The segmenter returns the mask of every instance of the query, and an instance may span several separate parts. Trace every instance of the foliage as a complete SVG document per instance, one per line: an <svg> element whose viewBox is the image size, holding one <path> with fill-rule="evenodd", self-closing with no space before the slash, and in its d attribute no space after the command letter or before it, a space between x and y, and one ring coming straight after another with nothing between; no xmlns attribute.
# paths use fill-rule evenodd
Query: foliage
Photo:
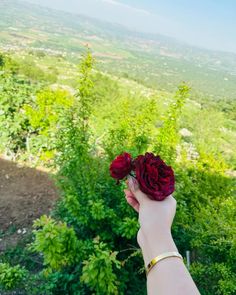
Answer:
<svg viewBox="0 0 236 295"><path fill-rule="evenodd" d="M81 64L81 72L78 80L79 84L76 95L77 99L71 109L64 113L63 128L59 129L56 145L57 143L57 148L58 154L55 160L57 167L59 167L58 177L58 183L65 195L63 203L72 216L75 216L83 222L86 218L86 212L88 209L84 202L87 202L88 196L93 195L94 191L89 179L93 179L93 169L89 152L89 124L88 120L91 110L92 102L90 96L90 88L92 87L91 72L93 60L89 52ZM84 205L84 213L82 216L79 210Z"/></svg>
<svg viewBox="0 0 236 295"><path fill-rule="evenodd" d="M155 134L151 127L156 120L155 115L157 111L157 105L155 99L151 99L148 101L143 101L140 105L135 106L134 102L129 98L124 98L118 105L119 110L117 116L111 119L111 127L108 131L106 136L104 136L103 145L105 151L108 155L110 159L113 159L115 155L122 153L124 150L124 148L134 156L143 152L149 147Z"/></svg>
<svg viewBox="0 0 236 295"><path fill-rule="evenodd" d="M91 146L93 137L90 127L90 115L93 110L93 101L89 95L92 91L91 74L91 58L89 53L85 58L82 64L77 95L78 99L77 103L78 107L73 109L73 112L69 111L65 114L63 127L58 134L57 146L58 152L56 162L59 168L57 176L58 185L61 188L62 196L59 213L67 222L75 227L77 234L83 242L87 256L83 256L84 261L94 259L93 263L85 262L81 275L81 282L88 286L91 290L102 293L103 292L111 294L115 292L120 294L124 291L125 285L124 285L127 280L126 271L111 267L114 263L118 266L118 261L115 263L113 252L115 247L122 248L122 244L125 245L127 239L135 239L137 227L137 220L130 218L125 218L126 213L131 211L125 204L120 188L114 187L113 191L108 190L111 182L107 169L108 164L106 159L97 159L93 153ZM93 275L94 270L90 272L90 267L97 268L99 264L101 268L99 272L106 282L106 284L98 283ZM92 242L98 231L102 242L94 246ZM120 206L120 212L119 217L115 208ZM85 286L81 285L78 290L83 290ZM106 264L103 266L104 257L106 257ZM119 279L123 271L123 280ZM91 254L96 251L95 257ZM86 63L86 69L82 66ZM135 227L130 229L130 225ZM123 255L125 259L128 255Z"/></svg>
<svg viewBox="0 0 236 295"><path fill-rule="evenodd" d="M51 90L53 89L44 89L36 94L34 102L29 104L25 104L23 108L30 125L29 136L27 148L29 153L33 155L37 155L40 159L45 161L50 160L55 157L56 148L55 144L56 140L55 139L57 135L58 129L60 129L60 122L63 117L65 112L73 107L75 99L68 91L61 89Z"/></svg>
<svg viewBox="0 0 236 295"><path fill-rule="evenodd" d="M222 263L211 263L207 264L197 263L193 263L191 266L191 273L193 277L198 283L199 290L202 295L209 295L213 294L220 295L226 295L235 294L236 290L236 277L235 273L226 264Z"/></svg>
<svg viewBox="0 0 236 295"><path fill-rule="evenodd" d="M67 294L86 295L87 290L83 291L78 291L78 287L80 284L76 269L68 269L68 268L63 271L59 272L56 271L48 274L47 273L47 277L43 272L31 276L25 288L26 294L35 295L43 294L44 295L54 295Z"/></svg>
<svg viewBox="0 0 236 295"><path fill-rule="evenodd" d="M18 73L25 76L30 80L35 81L44 81L48 83L55 83L57 80L57 73L52 69L47 69L47 71L45 71L38 66L33 59L29 58L23 60L18 60L18 64L19 70L18 68Z"/></svg>
<svg viewBox="0 0 236 295"><path fill-rule="evenodd" d="M89 255L88 260L84 261L83 271L83 275L81 277L81 281L88 285L93 290L99 295L104 293L109 294L118 294L117 283L118 279L116 275L114 274L113 269L113 264L116 268L120 268L120 262L116 258L117 252L112 252L107 249L107 245L102 242L95 241L94 249L94 253Z"/></svg>
<svg viewBox="0 0 236 295"><path fill-rule="evenodd" d="M2 69L4 67L5 63L5 57L1 52L0 55L0 69Z"/></svg>
<svg viewBox="0 0 236 295"><path fill-rule="evenodd" d="M176 160L176 147L180 140L180 137L178 133L178 120L180 116L182 108L189 94L189 87L185 84L179 86L174 98L174 102L170 104L168 111L165 115L163 125L157 138L157 142L153 149L156 153L161 155L166 161L170 163Z"/></svg>
<svg viewBox="0 0 236 295"><path fill-rule="evenodd" d="M26 279L28 273L27 270L18 265L12 267L7 263L0 263L0 289L7 290L14 289L23 283L24 279Z"/></svg>
<svg viewBox="0 0 236 295"><path fill-rule="evenodd" d="M65 266L69 266L77 262L79 257L80 257L79 252L83 249L80 249L80 245L73 228L68 228L66 224L62 222L55 223L57 222L49 217L44 215L39 219L35 220L33 227L38 230L32 231L35 235L35 241L31 245L31 249L38 252L42 253L44 258L44 263L48 270L59 270Z"/></svg>
<svg viewBox="0 0 236 295"><path fill-rule="evenodd" d="M174 167L176 178L177 213L173 227L173 235L179 249L183 256L188 249L191 253L191 272L203 295L233 295L235 291L235 254L236 250L234 181L227 171L233 172L234 165L232 161L233 123L222 113L213 109L204 110L195 102L189 99L189 88L184 84L180 85L175 94L157 93L142 88L132 81L119 80L94 70L94 59L88 50L81 61L75 90L68 91L63 88L53 88L38 81L34 84L25 77L19 75L19 69L4 65L1 87L0 116L2 149L9 153L26 156L27 152L33 157L40 157L46 166L49 160L56 172L56 182L60 192L60 199L53 214L53 218L44 216L35 222L33 233L35 237L31 247L39 257L40 266L36 273L30 274L24 289L30 294L135 294L142 295L146 292L142 258L136 240L136 234L139 226L136 213L127 205L123 193L124 185L117 186L109 175L109 165L114 156L125 150L135 156L146 151L155 151ZM6 256L6 262L10 260L10 256L14 257L13 263L24 265L21 255L16 259L16 253L8 252ZM193 135L185 136L180 133L180 128L187 128ZM222 135L221 126L227 127L227 135ZM32 266L29 261L25 266L32 272ZM227 152L227 156L221 153L221 149ZM7 131L3 128L7 124Z"/></svg>
<svg viewBox="0 0 236 295"><path fill-rule="evenodd" d="M14 159L21 151L26 149L30 126L27 118L25 115L23 108L24 104L29 103L32 99L35 90L29 82L14 76L10 76L2 74L0 77L0 133L1 141L0 145L1 151L5 146L5 153L11 155Z"/></svg>

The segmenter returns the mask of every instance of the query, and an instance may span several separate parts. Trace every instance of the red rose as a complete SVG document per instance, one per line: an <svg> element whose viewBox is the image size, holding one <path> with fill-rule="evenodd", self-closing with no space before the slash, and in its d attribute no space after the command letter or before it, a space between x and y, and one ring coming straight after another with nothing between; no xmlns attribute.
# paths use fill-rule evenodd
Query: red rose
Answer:
<svg viewBox="0 0 236 295"><path fill-rule="evenodd" d="M172 193L173 194L175 181L174 177L174 173L171 166L167 166L163 160L158 156L156 156L152 153L146 153L144 156L140 155L136 158L134 163L135 167L136 178L139 183L140 190L152 198L152 199L160 201L164 199Z"/></svg>
<svg viewBox="0 0 236 295"><path fill-rule="evenodd" d="M130 154L125 152L124 153L116 157L113 161L110 166L110 173L112 177L118 180L120 180L124 178L131 172L132 168L132 159Z"/></svg>

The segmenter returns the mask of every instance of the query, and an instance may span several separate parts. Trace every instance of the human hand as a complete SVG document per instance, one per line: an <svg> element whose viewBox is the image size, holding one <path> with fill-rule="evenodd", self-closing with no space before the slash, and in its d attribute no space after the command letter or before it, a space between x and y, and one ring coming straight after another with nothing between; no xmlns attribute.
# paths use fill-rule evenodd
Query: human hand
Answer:
<svg viewBox="0 0 236 295"><path fill-rule="evenodd" d="M152 200L145 194L140 190L138 184L137 180L133 177L129 176L127 181L128 189L124 190L126 197L127 202L139 213L139 219L140 227L137 238L139 244L142 250L144 258L146 264L149 263L152 258L164 252L172 251L176 251L176 247L173 241L171 234L171 226L175 215L176 209L176 200L171 195L162 201L156 201Z"/></svg>
<svg viewBox="0 0 236 295"><path fill-rule="evenodd" d="M171 236L171 227L176 211L176 200L170 195L162 201L153 201L139 189L138 183L136 179L132 177L128 177L127 183L128 187L125 192L127 202L139 213L139 218L140 228L138 234L138 242L142 250L145 266L147 266L153 258L166 252L179 252ZM189 273L182 260L175 257L171 257L158 262L159 265L151 271L147 278L147 293L150 295L158 294L163 295L163 294L184 295L190 294L195 295L200 295L200 294Z"/></svg>

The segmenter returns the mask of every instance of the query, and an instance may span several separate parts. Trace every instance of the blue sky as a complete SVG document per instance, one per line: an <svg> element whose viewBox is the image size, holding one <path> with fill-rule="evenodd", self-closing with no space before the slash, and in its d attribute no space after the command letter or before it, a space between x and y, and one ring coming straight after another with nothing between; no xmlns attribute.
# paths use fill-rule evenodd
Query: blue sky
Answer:
<svg viewBox="0 0 236 295"><path fill-rule="evenodd" d="M98 18L103 20L121 24L138 31L164 34L197 46L213 49L236 52L236 0L182 0L95 0L27 0L32 2L75 13L79 13Z"/></svg>

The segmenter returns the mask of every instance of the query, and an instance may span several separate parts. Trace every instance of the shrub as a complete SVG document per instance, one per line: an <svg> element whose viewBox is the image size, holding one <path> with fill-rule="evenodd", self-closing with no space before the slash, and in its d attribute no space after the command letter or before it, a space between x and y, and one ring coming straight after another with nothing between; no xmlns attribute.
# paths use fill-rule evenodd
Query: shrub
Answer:
<svg viewBox="0 0 236 295"><path fill-rule="evenodd" d="M82 249L80 248L80 244L73 229L68 227L65 223L61 222L57 222L51 218L44 215L39 219L35 220L33 227L38 230L32 231L35 235L35 239L29 248L42 254L44 259L44 264L48 269L49 273L52 270L61 270L64 266L69 266L78 262L81 255Z"/></svg>
<svg viewBox="0 0 236 295"><path fill-rule="evenodd" d="M87 261L86 259L83 263L84 265L82 271L83 273L81 277L81 281L86 284L94 291L99 295L104 293L109 294L119 294L117 286L118 282L118 278L113 271L113 267L120 268L120 262L116 258L118 252L112 252L107 249L107 245L105 243L101 242L95 240L94 253L90 254Z"/></svg>
<svg viewBox="0 0 236 295"><path fill-rule="evenodd" d="M27 149L27 143L29 136L30 130L30 126L27 118L23 109L24 105L33 101L33 96L36 90L28 81L23 80L18 77L14 76L9 76L6 74L4 75L0 75L0 93L1 97L0 102L0 139L1 137L0 149L13 158L17 158L21 153Z"/></svg>
<svg viewBox="0 0 236 295"><path fill-rule="evenodd" d="M56 149L56 139L58 131L61 127L63 117L67 110L73 108L75 99L69 92L61 89L54 90L45 88L47 89L42 90L37 93L34 101L24 105L23 110L25 111L25 115L28 120L30 126L29 131L29 135L28 144L27 148L29 153L33 156L37 156L40 160L46 163L50 161L55 157Z"/></svg>
<svg viewBox="0 0 236 295"><path fill-rule="evenodd" d="M11 266L7 263L0 263L0 288L7 290L15 289L16 288L21 286L26 278L28 274L27 270L19 265L13 266Z"/></svg>

